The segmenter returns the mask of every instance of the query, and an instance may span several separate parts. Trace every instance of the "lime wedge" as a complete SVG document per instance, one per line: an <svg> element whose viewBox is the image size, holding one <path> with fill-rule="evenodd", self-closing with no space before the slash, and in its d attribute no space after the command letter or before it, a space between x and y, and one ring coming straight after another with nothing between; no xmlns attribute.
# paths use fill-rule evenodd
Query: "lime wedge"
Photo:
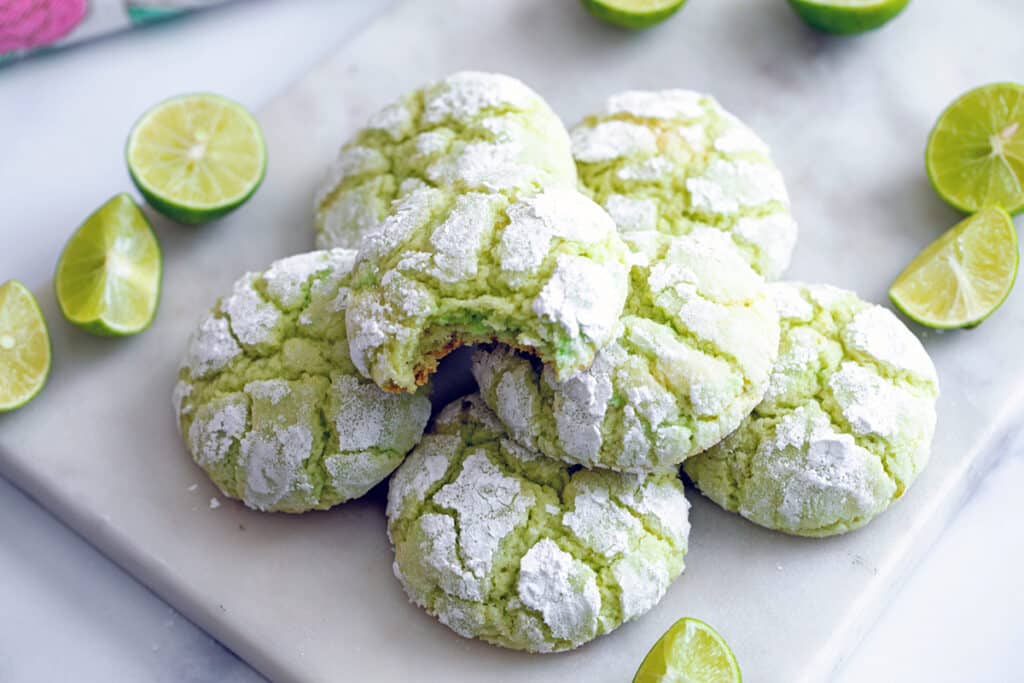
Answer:
<svg viewBox="0 0 1024 683"><path fill-rule="evenodd" d="M691 618L684 618L674 623L655 644L642 663L634 678L632 683L741 683L742 676L734 655L719 633L702 621Z"/></svg>
<svg viewBox="0 0 1024 683"><path fill-rule="evenodd" d="M147 328L154 318L159 300L162 264L160 247L147 219L130 196L122 193L114 197L89 216L68 241L59 260L55 276L56 295L64 316L72 323L93 333L108 336L124 336L138 333Z"/></svg>
<svg viewBox="0 0 1024 683"><path fill-rule="evenodd" d="M43 315L33 294L19 282L11 280L0 285L0 413L10 411L27 404L41 391L47 380L51 363L50 341Z"/></svg>
<svg viewBox="0 0 1024 683"><path fill-rule="evenodd" d="M892 302L911 319L925 326L936 328L959 328L976 326L995 311L1007 297L1015 282L1019 258L1016 230L1010 216L1003 209L988 207L969 217L948 231L919 254L896 279L889 291Z"/></svg>
<svg viewBox="0 0 1024 683"><path fill-rule="evenodd" d="M901 13L909 3L909 0L788 0L796 12L806 23L819 30L835 34L855 34L879 28Z"/></svg>
<svg viewBox="0 0 1024 683"><path fill-rule="evenodd" d="M192 94L173 98L163 102L144 114L135 125L128 138L126 154L129 171L136 186L154 208L171 219L188 224L202 223L224 215L244 203L260 185L266 171L266 148L259 124L241 105L220 96L211 94Z"/></svg>
<svg viewBox="0 0 1024 683"><path fill-rule="evenodd" d="M1013 214L1024 209L1024 85L1009 83L995 83L971 90L952 103L940 116L929 137L926 153L926 167L933 186L938 194L951 205L966 212L973 212L990 205L1000 206Z"/></svg>
<svg viewBox="0 0 1024 683"><path fill-rule="evenodd" d="M582 0L583 4L593 15L602 20L615 25L632 29L640 29L650 27L663 21L675 13L685 4L686 0Z"/></svg>

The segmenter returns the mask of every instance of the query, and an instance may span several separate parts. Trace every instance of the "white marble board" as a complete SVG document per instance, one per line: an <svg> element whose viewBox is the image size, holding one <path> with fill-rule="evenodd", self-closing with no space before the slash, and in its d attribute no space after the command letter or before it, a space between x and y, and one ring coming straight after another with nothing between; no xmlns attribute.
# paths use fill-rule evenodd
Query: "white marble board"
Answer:
<svg viewBox="0 0 1024 683"><path fill-rule="evenodd" d="M1024 359L1019 342L1024 325L1024 295L1016 292L998 314L975 331L922 335L940 371L943 393L932 464L904 500L862 532L819 542L771 534L719 510L693 492L693 533L687 571L652 614L568 655L529 656L461 639L407 603L391 572L391 552L384 533L383 489L334 511L294 517L257 514L229 501L212 510L215 491L187 458L176 434L169 395L184 342L198 316L245 269L262 269L271 259L310 248L312 189L339 144L368 114L406 89L459 68L499 70L521 77L541 92L570 123L599 104L605 95L623 88L684 87L710 91L771 143L790 189L802 231L790 277L846 286L880 302L890 280L916 251L959 218L930 191L921 161L927 132L939 110L958 93L978 83L1024 77L1024 52L1017 36L1024 12L1016 0L920 0L884 31L853 39L826 38L804 28L781 0L693 0L675 20L644 34L627 33L597 24L571 0L437 0L402 4L262 111L271 160L266 184L248 205L216 226L187 228L155 220L165 252L165 296L154 328L136 339L100 340L62 324L49 286L35 282L53 333L55 368L46 392L28 408L0 417L0 471L274 681L628 680L649 645L680 615L696 615L716 625L733 645L749 681L826 681L952 515L975 479L1002 450L1007 428L1016 422ZM16 226L0 225L0 244L16 245Z"/></svg>

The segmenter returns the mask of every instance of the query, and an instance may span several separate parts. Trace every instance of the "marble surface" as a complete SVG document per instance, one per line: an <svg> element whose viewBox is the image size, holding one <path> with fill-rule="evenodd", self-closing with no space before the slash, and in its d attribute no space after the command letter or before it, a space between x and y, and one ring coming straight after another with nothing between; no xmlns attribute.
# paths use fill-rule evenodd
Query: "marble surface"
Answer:
<svg viewBox="0 0 1024 683"><path fill-rule="evenodd" d="M41 89L25 86L23 80L71 63L61 54L32 65L0 72L0 99L25 103L24 107L0 110L0 130L17 130L22 133L5 142L14 147L14 154L0 168L1 186L21 190L11 195L10 225L32 226L34 239L30 250L20 249L16 257L5 249L0 256L0 274L17 276L35 286L44 283L55 253L69 228L96 203L96 195L104 196L122 188L125 179L119 156L104 160L107 151L118 148L120 138L137 110L168 92L198 86L218 89L233 94L232 88L253 88L250 95L235 94L253 106L269 94L243 82L267 79L267 69L258 63L262 45L258 39L252 41L243 59L223 47L213 48L216 21L236 27L238 14L229 22L230 12L277 12L274 21L260 24L264 32L271 26L282 36L288 35L289 19L297 33L293 44L309 45L311 33L319 35L330 27L338 31L334 40L345 38L338 27L349 14L337 13L337 22L296 22L294 15L268 3L256 3L251 7L223 11L221 15L194 19L195 29L182 26L171 47L162 55L152 45L162 37L155 34L146 45L146 56L152 60L148 69L138 63L134 72L115 59L103 63L104 52L122 49L121 60L142 55L128 51L135 37L81 49L83 62L93 59L93 69L108 69L107 74L142 79L158 60L162 75L169 79L161 88L133 89L140 102L131 101L128 94L117 95L112 85L94 85L94 79L83 84L83 76L93 72L82 70L77 81L64 75L63 87ZM155 618L141 606L155 600L85 548L81 542L61 529L6 486L0 493L0 500L15 513L4 517L3 538L18 539L0 549L0 576L11 578L1 584L0 605L15 605L16 619L5 620L10 633L0 631L0 679L33 680L42 677L39 672L49 672L51 678L60 678L59 671L91 671L99 681L113 672L140 672L118 678L159 678L161 657L178 664L181 675L167 680L235 680L245 680L245 670L210 645L181 619L154 606L161 615ZM1021 634L1008 617L1020 608L1019 594L1012 583L999 584L1010 575L997 569L1018 566L1021 558L1020 535L986 534L982 530L1000 527L994 520L1012 511L1014 502L1008 482L1022 481L1020 458L1007 461L981 490L979 502L963 511L960 522L950 530L925 568L924 579L915 578L893 611L896 625L886 635L870 638L865 645L892 649L853 661L850 671L857 671L857 662L880 658L906 662L906 671L921 674L923 646L935 647L932 639L958 633L946 648L955 662L932 675L929 680L956 680L944 677L955 671L978 673L978 659L988 666L989 679L972 676L972 680L1005 680L1011 662L995 654L1014 652L1012 644L1020 644ZM61 195L63 200L41 218L38 207L43 197L53 197L53 158L68 156L67 132L84 123L81 129L90 131L89 140L76 140L69 146L78 153L70 156L58 179L75 189ZM93 633L98 630L107 636L107 648L88 649L71 645L89 640L63 639L72 657L53 658L44 653L52 651L52 636L68 632ZM189 50L199 51L201 57L237 58L236 70L222 82L216 82L218 69L202 68L199 60L189 76L173 73L174 67L190 60ZM59 102L62 97L77 104L78 116L64 111L53 119L30 117L25 113L48 101ZM160 639L148 628L160 624L167 633L186 632L182 640ZM957 628L967 621L982 625L971 630L985 632L985 640L971 640L972 635ZM981 578L952 590L943 590L948 582L970 577ZM93 668L75 663L75 653L85 658L88 651L94 651ZM54 609L65 609L63 618L48 622L44 617ZM199 34L192 43L180 38L187 28ZM908 631L919 633L919 637L901 641L893 640L893 633L905 637ZM4 423L0 422L0 443L9 448L10 443L3 440ZM990 612L970 611L988 603ZM42 132L56 130L66 134L43 136ZM920 204L925 195L915 192L913 200ZM94 581L81 580L93 572L97 573ZM123 585L118 595L113 588L119 580ZM124 610L120 605L133 603L138 607ZM932 571L933 579L927 579L929 567L940 567ZM965 73L963 79L977 78L977 74ZM960 653L970 653L974 656L957 659ZM20 95L19 99L6 99L7 94ZM885 633L886 620L876 633ZM146 675L146 665L157 665ZM950 550L948 539L958 540ZM956 668L956 662L974 669ZM935 604L941 605L942 611L936 615ZM892 647L892 642L902 642L901 648ZM980 649L986 640L991 649ZM910 25L913 9L905 20ZM316 10L328 11L325 3ZM102 659L108 668L95 664ZM171 240L180 245L180 235ZM922 230L931 229L925 220ZM987 3L988 10L999 3Z"/></svg>

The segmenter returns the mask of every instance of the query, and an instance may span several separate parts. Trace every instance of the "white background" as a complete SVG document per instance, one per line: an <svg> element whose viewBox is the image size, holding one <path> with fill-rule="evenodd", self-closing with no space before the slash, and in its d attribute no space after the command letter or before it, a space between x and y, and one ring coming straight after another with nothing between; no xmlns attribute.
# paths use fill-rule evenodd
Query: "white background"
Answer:
<svg viewBox="0 0 1024 683"><path fill-rule="evenodd" d="M90 211L116 192L132 189L122 161L123 140L134 119L151 104L182 91L210 90L226 94L256 110L391 4L385 0L253 0L0 68L0 220L21 225L25 243L0 245L0 281L15 277L35 288L48 278L65 238ZM259 676L6 482L0 478L0 681L7 683L72 680L84 683L116 681L234 682L261 680ZM849 663L841 683L869 681L1002 682L1022 679L1016 659L1024 648L1024 591L1019 574L1024 561L1024 536L1021 494L1024 489L1024 453L1013 447L993 469ZM785 624L765 624L765 628L785 628Z"/></svg>

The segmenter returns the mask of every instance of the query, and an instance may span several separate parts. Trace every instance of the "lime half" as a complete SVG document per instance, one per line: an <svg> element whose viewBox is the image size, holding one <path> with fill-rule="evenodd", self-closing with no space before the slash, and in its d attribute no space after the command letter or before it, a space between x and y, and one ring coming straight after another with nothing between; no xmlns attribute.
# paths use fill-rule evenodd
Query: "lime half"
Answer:
<svg viewBox="0 0 1024 683"><path fill-rule="evenodd" d="M686 0L582 0L584 6L595 16L602 20L615 25L633 29L647 28L663 21L675 13L685 4Z"/></svg>
<svg viewBox="0 0 1024 683"><path fill-rule="evenodd" d="M0 412L11 411L28 403L42 390L49 373L51 362L51 350L49 337L43 315L33 294L19 282L13 280L0 284Z"/></svg>
<svg viewBox="0 0 1024 683"><path fill-rule="evenodd" d="M901 13L909 3L909 0L789 0L792 7L805 22L819 30L836 34L855 34L879 28Z"/></svg>
<svg viewBox="0 0 1024 683"><path fill-rule="evenodd" d="M1019 257L1016 231L1009 215L1002 209L989 207L966 219L948 231L919 254L896 279L889 291L892 302L910 318L923 325L935 328L960 328L977 326L1004 302L1012 288L1017 274Z"/></svg>
<svg viewBox="0 0 1024 683"><path fill-rule="evenodd" d="M162 266L160 247L147 219L129 195L120 193L89 216L68 241L58 263L55 278L56 295L63 313L70 322L93 333L108 336L124 336L138 333L147 328L154 318L159 300Z"/></svg>
<svg viewBox="0 0 1024 683"><path fill-rule="evenodd" d="M720 634L703 621L691 618L684 618L674 623L657 642L646 656L634 678L632 683L741 683L742 676L734 655Z"/></svg>
<svg viewBox="0 0 1024 683"><path fill-rule="evenodd" d="M990 205L1000 206L1013 214L1024 209L1024 86L1012 83L995 83L971 90L952 103L940 116L929 137L926 153L926 167L933 186L939 195L951 205L966 212L973 212Z"/></svg>
<svg viewBox="0 0 1024 683"><path fill-rule="evenodd" d="M266 168L266 148L259 124L241 105L220 96L211 94L193 94L173 98L158 105L143 115L130 133L126 153L129 172L139 190L153 207L173 220L190 224L202 223L224 215L244 203L261 184Z"/></svg>

